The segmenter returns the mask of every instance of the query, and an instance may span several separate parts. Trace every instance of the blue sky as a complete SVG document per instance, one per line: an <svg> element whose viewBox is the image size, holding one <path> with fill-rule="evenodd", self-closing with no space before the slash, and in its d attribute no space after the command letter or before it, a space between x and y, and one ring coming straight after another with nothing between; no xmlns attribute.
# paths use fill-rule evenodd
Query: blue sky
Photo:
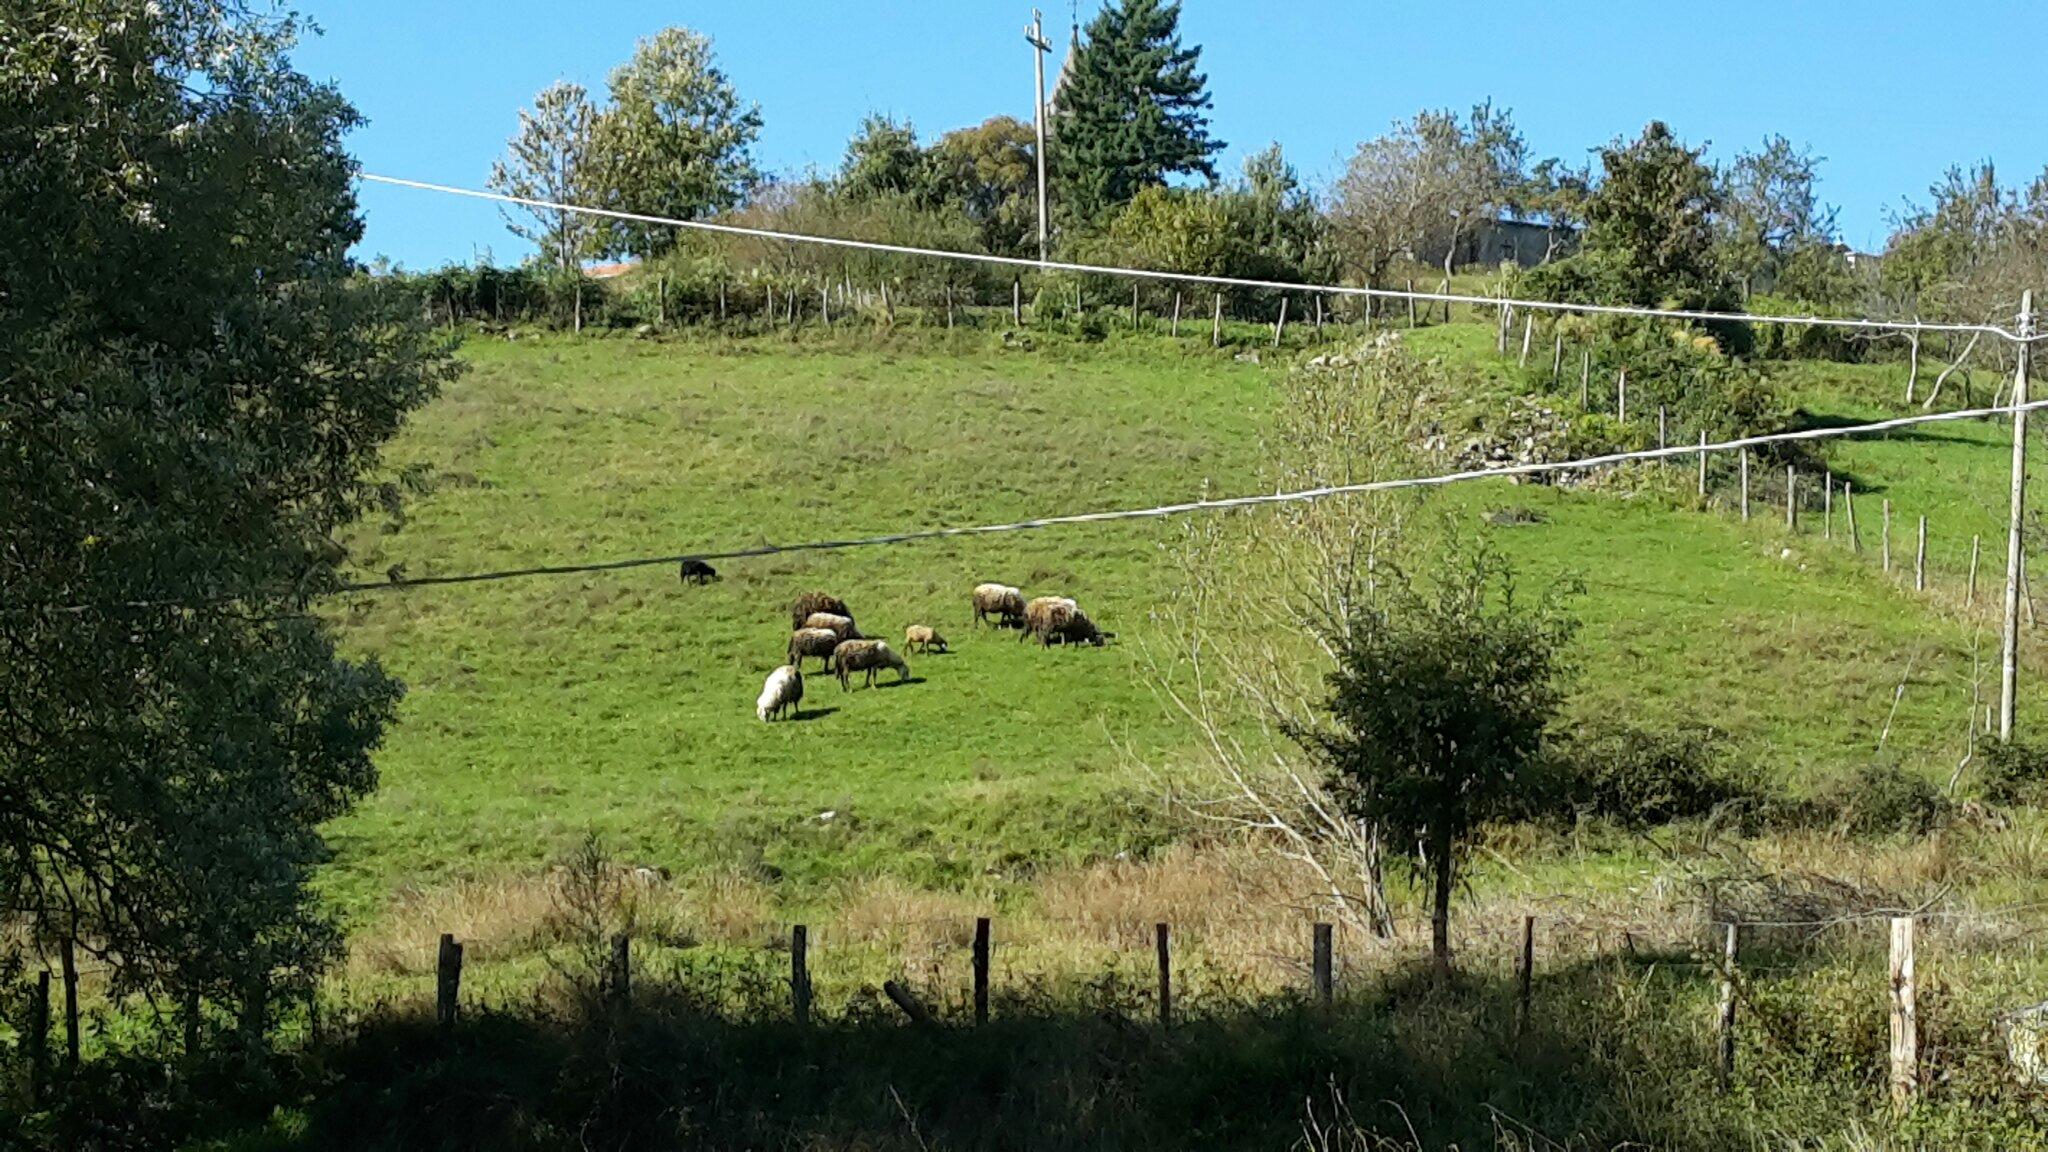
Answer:
<svg viewBox="0 0 2048 1152"><path fill-rule="evenodd" d="M1920 195L1948 164L1993 159L2009 183L2032 178L2048 161L2048 123L2036 64L2048 13L2029 3L1935 4L1920 0L1729 2L1684 7L1658 3L1416 4L1186 0L1183 38L1202 45L1227 169L1275 139L1308 177L1328 179L1358 143L1422 107L1465 107L1488 97L1513 110L1535 154L1581 158L1586 150L1658 117L1723 158L1778 131L1824 155L1822 194L1840 208L1845 240L1863 249L1880 245L1902 197ZM925 137L999 113L1029 117L1032 68L1020 34L1030 5L969 0L867 3L500 0L298 0L325 35L310 37L296 57L308 74L335 81L371 121L348 141L369 172L480 188L531 94L562 77L602 92L604 77L640 37L673 23L712 35L725 70L766 121L756 156L772 172L832 166L864 114L876 110L912 120ZM525 254L489 204L369 185L361 193L369 230L360 251L419 267L490 253L502 264ZM1046 8L1049 33L1064 46L1070 9Z"/></svg>

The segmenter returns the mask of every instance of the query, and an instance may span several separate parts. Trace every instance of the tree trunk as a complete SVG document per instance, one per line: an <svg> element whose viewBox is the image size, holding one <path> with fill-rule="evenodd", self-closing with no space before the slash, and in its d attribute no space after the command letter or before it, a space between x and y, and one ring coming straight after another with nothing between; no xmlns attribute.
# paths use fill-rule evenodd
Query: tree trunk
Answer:
<svg viewBox="0 0 2048 1152"><path fill-rule="evenodd" d="M1454 885L1454 871L1451 837L1446 832L1436 835L1434 847L1436 858L1432 863L1434 872L1434 890L1431 927L1432 937L1432 965L1438 977L1448 977L1450 969L1449 926L1450 903Z"/></svg>

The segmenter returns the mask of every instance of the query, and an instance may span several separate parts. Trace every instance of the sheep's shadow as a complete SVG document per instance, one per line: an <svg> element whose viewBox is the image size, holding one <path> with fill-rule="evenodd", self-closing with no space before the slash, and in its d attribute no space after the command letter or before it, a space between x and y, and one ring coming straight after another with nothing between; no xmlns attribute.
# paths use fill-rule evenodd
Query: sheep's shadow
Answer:
<svg viewBox="0 0 2048 1152"><path fill-rule="evenodd" d="M921 677L911 677L906 679L899 680L877 681L874 687L878 689L889 689L925 683L925 679Z"/></svg>
<svg viewBox="0 0 2048 1152"><path fill-rule="evenodd" d="M793 713L790 719L799 722L804 722L823 719L839 711L837 705L806 710L800 709Z"/></svg>

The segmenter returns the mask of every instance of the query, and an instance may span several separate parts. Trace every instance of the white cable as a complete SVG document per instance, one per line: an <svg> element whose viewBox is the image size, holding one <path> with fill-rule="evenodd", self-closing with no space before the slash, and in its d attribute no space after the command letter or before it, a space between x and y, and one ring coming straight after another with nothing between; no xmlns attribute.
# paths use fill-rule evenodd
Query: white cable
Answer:
<svg viewBox="0 0 2048 1152"><path fill-rule="evenodd" d="M1443 486L1464 481L1584 470L1631 462L1694 456L1777 443L1823 439L1884 431L1923 424L2010 414L2048 407L2048 399L2020 405L1935 413L1843 427L1828 427L1761 435L1703 445L1688 445L1614 453L1562 462L1541 462L1461 471L1439 475L1320 487L1289 492L1186 502L1143 509L1125 509L1040 517L1002 524L937 528L838 540L687 553L585 564L543 566L448 576L343 584L341 592L368 592L400 588L485 582L541 575L570 575L676 564L684 560L733 560L797 552L835 550L1040 529L1051 526L1157 518L1274 504L1304 502L1335 496Z"/></svg>
<svg viewBox="0 0 2048 1152"><path fill-rule="evenodd" d="M721 234L1031 269L1233 287L1387 299L1413 300L1572 313L1624 315L1690 320L1922 332L1983 333L2013 341L2030 339L1995 325L1862 320L1811 316L1799 317L1572 303L1335 285L1322 285L1063 262L946 250L666 217L569 204L361 172L364 181L553 211L576 213L637 223L662 225Z"/></svg>

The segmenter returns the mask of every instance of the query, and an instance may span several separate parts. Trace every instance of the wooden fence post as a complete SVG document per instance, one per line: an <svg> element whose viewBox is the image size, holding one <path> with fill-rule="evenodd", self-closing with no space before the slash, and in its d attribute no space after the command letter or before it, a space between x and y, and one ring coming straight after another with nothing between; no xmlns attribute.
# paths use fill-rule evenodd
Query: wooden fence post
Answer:
<svg viewBox="0 0 2048 1152"><path fill-rule="evenodd" d="M613 936L609 978L610 992L613 999L621 1005L629 1003L631 988L630 936L624 932Z"/></svg>
<svg viewBox="0 0 2048 1152"><path fill-rule="evenodd" d="M949 331L954 327L955 319L955 302L953 286L950 282L944 286L944 298L946 313L946 326Z"/></svg>
<svg viewBox="0 0 2048 1152"><path fill-rule="evenodd" d="M1893 917L1891 921L1889 962L1890 976L1890 1092L1893 1106L1903 1109L1910 1104L1918 1089L1918 1027L1915 964L1914 921L1912 917Z"/></svg>
<svg viewBox="0 0 2048 1152"><path fill-rule="evenodd" d="M1888 497L1882 501L1882 519L1881 536L1882 558L1881 565L1884 572L1889 573L1891 569L1891 503Z"/></svg>
<svg viewBox="0 0 2048 1152"><path fill-rule="evenodd" d="M436 1013L437 1021L443 1029L452 1028L458 1020L460 987L463 962L463 945L455 940L452 934L444 933L440 936L437 960L437 992Z"/></svg>
<svg viewBox="0 0 2048 1152"><path fill-rule="evenodd" d="M1700 434L1700 447L1698 465L1698 495L1703 498L1707 496L1708 488L1707 468L1708 464L1707 441L1707 433L1703 430Z"/></svg>
<svg viewBox="0 0 2048 1152"><path fill-rule="evenodd" d="M1658 437L1657 446L1660 451L1668 447L1667 434L1667 410L1665 405L1660 404L1658 410ZM1668 463L1668 461L1660 459L1660 465Z"/></svg>
<svg viewBox="0 0 2048 1152"><path fill-rule="evenodd" d="M1278 348L1281 344L1287 319L1289 298L1283 293L1281 300L1279 314L1275 325L1273 339L1273 346Z"/></svg>
<svg viewBox="0 0 2048 1152"><path fill-rule="evenodd" d="M657 324L666 327L666 292L668 277L665 271L660 274L658 281Z"/></svg>
<svg viewBox="0 0 2048 1152"><path fill-rule="evenodd" d="M1923 514L1918 519L1918 525L1915 576L1916 591L1924 592L1926 587L1926 564L1927 520Z"/></svg>
<svg viewBox="0 0 2048 1152"><path fill-rule="evenodd" d="M1159 1021L1162 1028L1170 1028L1172 1021L1172 993L1169 925L1162 922L1155 925L1156 950L1158 971L1158 1003Z"/></svg>
<svg viewBox="0 0 2048 1152"><path fill-rule="evenodd" d="M778 315L776 308L773 284L770 282L765 285L766 298L765 298L768 321L772 326Z"/></svg>
<svg viewBox="0 0 2048 1152"><path fill-rule="evenodd" d="M1533 946L1535 918L1531 915L1524 915L1522 929L1522 941L1517 970L1517 1003L1514 1028L1515 1033L1518 1037L1526 1031L1531 1011L1533 970Z"/></svg>
<svg viewBox="0 0 2048 1152"><path fill-rule="evenodd" d="M1849 534L1852 552L1860 552L1860 538L1857 528L1853 495L1853 482L1845 481L1843 487L1847 528Z"/></svg>
<svg viewBox="0 0 2048 1152"><path fill-rule="evenodd" d="M29 1083L29 1096L31 1107L40 1107L45 1095L48 1072L48 1055L50 996L50 975L47 969L38 970L30 998L27 1026L29 1031L22 1044L27 1061Z"/></svg>
<svg viewBox="0 0 2048 1152"><path fill-rule="evenodd" d="M727 320L727 289L725 281L721 280L718 286L718 318L721 324Z"/></svg>
<svg viewBox="0 0 2048 1152"><path fill-rule="evenodd" d="M931 1025L936 1023L936 1019L929 1010L917 1000L904 985L894 980L886 980L883 986L884 994L915 1023L922 1025Z"/></svg>
<svg viewBox="0 0 2048 1152"><path fill-rule="evenodd" d="M1627 381L1626 368L1618 370L1617 383L1617 421L1625 425L1627 418Z"/></svg>
<svg viewBox="0 0 2048 1152"><path fill-rule="evenodd" d="M1315 307L1314 316L1314 337L1317 342L1321 341L1324 318L1324 303L1322 295L1318 294L1313 297Z"/></svg>
<svg viewBox="0 0 2048 1152"><path fill-rule="evenodd" d="M893 326L895 318L894 312L893 299L890 293L887 278L881 281L881 299L885 320L888 325Z"/></svg>
<svg viewBox="0 0 2048 1152"><path fill-rule="evenodd" d="M1561 379L1562 353L1563 349L1562 330L1554 332L1554 340L1552 374L1552 386L1556 387Z"/></svg>
<svg viewBox="0 0 2048 1152"><path fill-rule="evenodd" d="M1966 594L1966 608L1973 607L1981 547L1981 535L1973 535L1968 583Z"/></svg>
<svg viewBox="0 0 2048 1152"><path fill-rule="evenodd" d="M1140 314L1139 285L1134 281L1132 285L1130 315L1130 327L1135 332L1140 328Z"/></svg>
<svg viewBox="0 0 2048 1152"><path fill-rule="evenodd" d="M1333 1007L1334 1000L1333 941L1333 927L1330 923L1319 922L1313 925L1312 977L1318 1004L1326 1011Z"/></svg>
<svg viewBox="0 0 2048 1152"><path fill-rule="evenodd" d="M1590 351L1582 348L1581 379L1580 396L1582 411L1590 411L1589 391L1590 371Z"/></svg>
<svg viewBox="0 0 2048 1152"><path fill-rule="evenodd" d="M1831 470L1826 470L1824 474L1824 495L1823 499L1824 529L1823 533L1824 539L1832 539L1832 523L1833 487Z"/></svg>
<svg viewBox="0 0 2048 1152"><path fill-rule="evenodd" d="M1212 324L1212 347L1221 348L1221 329L1223 309L1222 294L1216 293L1214 299L1214 308Z"/></svg>
<svg viewBox="0 0 2048 1152"><path fill-rule="evenodd" d="M1416 312L1413 280L1409 278L1406 282L1407 302L1407 326L1410 330L1416 327Z"/></svg>
<svg viewBox="0 0 2048 1152"><path fill-rule="evenodd" d="M1013 277L1012 309L1013 313L1013 326L1022 327L1021 300L1021 277Z"/></svg>
<svg viewBox="0 0 2048 1152"><path fill-rule="evenodd" d="M987 917L978 917L976 923L973 950L973 987L975 1023L979 1025L986 1024L989 1017L989 980L991 941L991 920Z"/></svg>
<svg viewBox="0 0 2048 1152"><path fill-rule="evenodd" d="M809 1025L812 999L812 987L808 969L808 930L806 925L796 923L791 930L791 969L790 980L792 1015L796 1024L801 1027Z"/></svg>
<svg viewBox="0 0 2048 1152"><path fill-rule="evenodd" d="M1718 1020L1718 1041L1717 1084L1722 1092L1729 1090L1735 1063L1736 977L1737 968L1738 926L1731 921L1725 925Z"/></svg>
<svg viewBox="0 0 2048 1152"><path fill-rule="evenodd" d="M830 293L829 286L821 284L819 289L821 308L821 324L827 327L831 324L830 301Z"/></svg>
<svg viewBox="0 0 2048 1152"><path fill-rule="evenodd" d="M1172 337L1177 339L1181 316L1182 304L1182 293L1177 288L1174 294L1170 332Z"/></svg>
<svg viewBox="0 0 2048 1152"><path fill-rule="evenodd" d="M1533 338L1533 314L1525 318L1523 335L1518 367L1526 368Z"/></svg>
<svg viewBox="0 0 2048 1152"><path fill-rule="evenodd" d="M63 982L66 1041L66 1068L75 1072L80 1062L80 1023L78 1001L78 974L75 955L76 942L68 933L61 942L60 960Z"/></svg>
<svg viewBox="0 0 2048 1152"><path fill-rule="evenodd" d="M1747 522L1750 517L1749 498L1749 451L1745 448L1740 450L1739 456L1740 488L1740 517L1743 522Z"/></svg>
<svg viewBox="0 0 2048 1152"><path fill-rule="evenodd" d="M1796 532L1797 527L1796 508L1796 470L1794 466L1788 465L1786 469L1786 525L1788 532Z"/></svg>
<svg viewBox="0 0 2048 1152"><path fill-rule="evenodd" d="M1512 310L1506 303L1497 305L1496 316L1496 354L1504 358L1507 354L1508 348L1508 335L1512 325Z"/></svg>

